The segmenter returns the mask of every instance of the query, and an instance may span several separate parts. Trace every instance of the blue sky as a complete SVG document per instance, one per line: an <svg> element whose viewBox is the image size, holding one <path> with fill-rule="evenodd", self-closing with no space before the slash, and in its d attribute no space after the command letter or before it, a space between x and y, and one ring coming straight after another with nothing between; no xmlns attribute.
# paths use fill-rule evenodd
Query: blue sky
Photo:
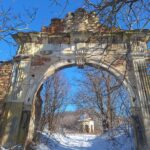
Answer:
<svg viewBox="0 0 150 150"><path fill-rule="evenodd" d="M23 14L24 12L23 10L29 9L32 10L33 8L37 9L37 13L36 17L32 23L28 25L28 30L25 30L26 32L31 31L40 31L42 27L43 26L47 26L49 25L52 18L62 18L69 12L74 11L78 8L83 6L82 0L74 0L70 1L66 8L64 10L64 6L63 6L65 0L61 0L62 4L62 5L57 5L53 4L48 0L30 0L32 1L26 0L3 0L3 5L2 7L6 9L7 8L11 7L13 12L16 14ZM73 95L76 91L77 89L77 85L75 85L75 78L79 78L82 76L81 75L78 70L77 67L72 67L70 68L64 69L62 72L68 80L70 87L71 85L71 89L70 93ZM0 42L0 60L3 61L12 59L13 56L15 56L17 48L11 44L10 45L4 42ZM76 109L77 108L73 105L71 104L67 106L67 111L72 111ZM11 41L13 40L12 38Z"/></svg>
<svg viewBox="0 0 150 150"><path fill-rule="evenodd" d="M0 0L0 8L5 8L3 9L11 8L13 14L21 14L23 17L25 21L27 18L24 12L24 10L29 10L34 9L34 8L38 10L37 13L36 17L32 23L28 25L28 30L25 31L40 31L42 26L46 26L49 25L52 18L58 18L56 17L63 18L68 12L75 11L77 8L85 6L83 4L83 0L69 0L69 2L67 5L67 7L64 6L66 0L58 0L62 3L61 4L56 6L56 5L51 2L51 0ZM11 45L11 44L9 45L4 42L0 41L0 60L7 60L12 59L12 58L15 54L17 49L18 48ZM143 12L142 10L141 15L145 16L146 14L143 9ZM145 28L150 28L150 22L149 25ZM96 2L98 0L92 0ZM12 39L11 40L12 42Z"/></svg>
<svg viewBox="0 0 150 150"><path fill-rule="evenodd" d="M43 25L47 25L49 24L51 19L56 17L63 18L68 12L76 10L78 7L82 7L83 5L82 0L73 0L68 3L66 8L64 10L64 4L65 0L61 0L62 4L60 5L56 5L50 2L50 0L30 0L32 1L26 0L3 0L4 7L8 8L9 7L13 8L14 12L17 13L21 13L26 9L31 9L35 8L38 9L37 14L37 15L34 21L29 27L30 30L40 31L40 30Z"/></svg>
<svg viewBox="0 0 150 150"><path fill-rule="evenodd" d="M25 31L40 31L42 27L43 26L47 26L49 25L52 18L58 18L56 17L62 18L69 12L74 11L78 8L83 6L83 0L71 0L65 9L63 3L64 5L65 0L61 0L62 5L59 5L57 6L51 3L50 0L1 0L2 4L0 7L3 7L5 9L10 7L13 9L12 11L17 14L21 14L25 12L22 10L25 10L35 8L38 10L37 13L36 17L32 23L28 26L28 30ZM82 78L82 77L79 71L80 70L75 67L71 67L73 68L68 68L64 70L63 71L69 82L72 87L71 89L72 89L71 93L73 94L75 93L77 89L77 85L76 84L75 79L79 79ZM10 45L7 44L3 42L0 42L0 61L3 60L8 60L12 59L13 56L15 56L17 48L10 44ZM70 110L74 110L76 108L72 105L71 105L66 109Z"/></svg>
<svg viewBox="0 0 150 150"><path fill-rule="evenodd" d="M66 97L66 101L65 101L67 104L66 111L75 111L77 109L76 104L74 104L72 100L75 100L73 99L76 95L76 94L78 91L80 87L79 86L79 82L75 82L80 79L81 81L84 77L83 78L83 74L79 68L75 66L72 67L66 68L62 69L64 70L57 71L59 72L62 77L63 75L64 80L66 80L68 87L68 92ZM44 90L44 87L42 92L44 92L45 88Z"/></svg>
<svg viewBox="0 0 150 150"><path fill-rule="evenodd" d="M67 80L67 81L69 85L70 90L69 91L70 95L69 93L69 97L73 97L76 93L77 92L79 87L76 81L77 79L81 79L82 78L82 74L80 73L80 69L79 69L76 67L69 67L71 68L67 68L63 70L62 69L62 73ZM66 110L68 111L72 111L76 110L76 105L70 103L67 107Z"/></svg>
<svg viewBox="0 0 150 150"><path fill-rule="evenodd" d="M23 14L24 12L23 10L29 9L32 10L33 8L37 9L37 13L36 17L32 23L28 25L28 30L25 30L26 32L31 31L40 31L42 27L43 26L47 26L49 25L52 18L62 18L69 12L74 11L78 8L83 6L82 0L74 0L70 1L66 8L64 10L64 6L63 6L65 0L61 0L62 4L62 5L56 5L51 3L50 0L7 0L3 0L2 2L3 6L0 6L6 9L11 7L13 12L16 14ZM8 44L4 42L0 42L0 61L10 60L11 59L15 56L17 48L18 47L11 45L13 44ZM72 67L64 70L63 69L63 74L65 75L68 80L69 84L71 87L71 94L73 94L76 92L77 86L75 85L74 78L77 77L75 78L81 77L79 72L78 71L77 67ZM67 110L69 111L71 111L75 110L75 106L71 104L67 106ZM10 40L13 41L13 39Z"/></svg>
<svg viewBox="0 0 150 150"><path fill-rule="evenodd" d="M40 31L42 26L46 26L49 25L52 18L58 18L56 17L62 18L69 12L74 11L78 8L83 6L83 4L82 0L72 0L68 3L66 8L64 10L64 5L65 0L61 0L62 5L56 5L51 3L50 0L2 0L2 4L0 7L3 7L4 9L8 8L12 8L12 11L16 14L25 14L23 10L27 10L37 9L37 13L36 17L32 23L28 25L28 30L25 31ZM14 46L10 44L10 45L4 42L0 42L0 61L9 60L16 54L17 47ZM11 41L13 40L12 38ZM25 16L24 18L26 18Z"/></svg>
<svg viewBox="0 0 150 150"><path fill-rule="evenodd" d="M66 100L67 104L66 111L74 111L82 108L78 108L76 101L78 101L79 100L75 98L78 98L77 93L78 95L79 90L81 90L81 87L84 88L79 84L83 81L85 81L86 77L84 73L85 70L83 69L79 69L78 67L74 66L73 67L67 68L64 69L59 71L64 78L65 80L66 78L69 86L69 90L68 93ZM119 90L122 94L123 95L118 95L113 97L112 102L113 100L115 104L115 108L116 110L118 115L129 115L127 111L129 111L130 101L129 101L130 99L128 93L124 87L120 87L122 88ZM88 69L89 67L90 66L85 66L85 69ZM124 103L126 107L123 107L125 106L121 104ZM104 90L105 88L106 87L101 88ZM87 93L87 95L90 94L92 93ZM93 68L92 66L91 70ZM116 93L115 90L114 92ZM86 92L88 92L87 90ZM74 102L76 103L73 103Z"/></svg>

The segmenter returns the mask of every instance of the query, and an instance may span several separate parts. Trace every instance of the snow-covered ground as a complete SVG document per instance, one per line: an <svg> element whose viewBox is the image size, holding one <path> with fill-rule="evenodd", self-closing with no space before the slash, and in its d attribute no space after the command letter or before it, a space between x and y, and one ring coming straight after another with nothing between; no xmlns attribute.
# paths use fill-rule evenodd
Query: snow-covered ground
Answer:
<svg viewBox="0 0 150 150"><path fill-rule="evenodd" d="M132 133L130 129L130 135L125 134L124 130L116 129L112 130L114 131L108 132L100 136L96 135L84 134L67 134L65 135L56 133L54 134L49 134L49 132L45 130L43 133L39 132L40 138L40 143L36 146L34 146L34 149L39 150L135 150L133 134ZM7 149L0 148L0 149L5 150Z"/></svg>
<svg viewBox="0 0 150 150"><path fill-rule="evenodd" d="M111 139L110 138L109 133L105 134L101 136L92 135L84 134L69 134L65 135L57 134L50 135L46 132L41 134L41 145L40 143L37 147L36 145L36 150L134 150L134 140L132 136L128 136L123 133L120 133L115 136L113 140Z"/></svg>

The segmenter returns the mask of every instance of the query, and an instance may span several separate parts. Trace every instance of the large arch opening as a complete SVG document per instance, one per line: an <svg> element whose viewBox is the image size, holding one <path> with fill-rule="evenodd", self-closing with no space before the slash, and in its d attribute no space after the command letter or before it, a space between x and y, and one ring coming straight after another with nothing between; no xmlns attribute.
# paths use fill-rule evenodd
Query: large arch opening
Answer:
<svg viewBox="0 0 150 150"><path fill-rule="evenodd" d="M36 128L35 124L37 121L35 120L40 120L34 115L36 114L37 104L36 102L37 98L36 98L39 93L40 90L45 81L51 76L55 74L55 73L60 71L66 69L66 68L75 67L75 63L73 62L74 63L67 62L63 63L61 62L48 68L47 72L43 74L43 76L38 82L36 85L37 85L33 90L35 91L33 97L33 102L32 115L30 121L29 129L28 134L28 139L33 139L33 133L35 133L35 128ZM108 66L107 64L101 64L94 62L90 61L92 62L88 62L86 65L91 67L94 68L105 70L103 71L106 72L112 76L116 78L116 80L120 85L121 87L123 84L124 89L129 92L128 93L130 98L131 107L134 106L134 102L132 100L136 99L133 91L130 85L130 82L126 79L125 79L123 75L113 68ZM30 92L33 93L33 92L34 91Z"/></svg>
<svg viewBox="0 0 150 150"><path fill-rule="evenodd" d="M76 66L76 62L74 60L70 60L68 61L62 61L52 65L48 68L46 72L44 72L42 77L37 81L36 82L27 96L28 97L29 97L34 100L36 98L34 98L37 92L41 86L44 82L49 77L55 73L60 70L74 66ZM108 64L104 63L100 63L95 61L90 61L85 64L86 65L93 66L93 67L101 69L99 68L101 68L107 71L114 76L115 76L118 81L122 81L121 82L126 88L129 93L129 94L131 98L132 99L136 98L136 96L133 90L130 82L125 76L125 74L123 74L113 67ZM132 104L132 101L131 102Z"/></svg>

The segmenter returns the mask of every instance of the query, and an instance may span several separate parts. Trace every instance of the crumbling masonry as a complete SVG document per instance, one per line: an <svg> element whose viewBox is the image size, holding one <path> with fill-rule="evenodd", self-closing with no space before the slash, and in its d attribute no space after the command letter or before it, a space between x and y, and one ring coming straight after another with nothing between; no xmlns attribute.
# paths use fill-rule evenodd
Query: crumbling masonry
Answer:
<svg viewBox="0 0 150 150"><path fill-rule="evenodd" d="M107 70L118 78L118 80L123 82L124 85L127 89L130 95L132 108L132 114L135 132L135 138L137 149L143 150L150 149L150 77L147 71L147 67L150 61L150 56L147 50L147 43L150 39L150 30L139 30L127 31L115 28L110 29L100 24L98 18L94 12L88 13L83 9L79 9L73 13L69 13L64 19L52 19L51 24L47 27L43 27L41 32L30 32L28 33L20 32L12 36L20 46L16 56L13 61L12 77L10 75L12 66L8 67L8 71L7 82L0 81L2 82L0 83L7 86L1 86L2 89L9 89L9 91L5 90L0 90L2 99L4 99L5 105L4 111L1 123L1 134L0 139L2 146L9 147L16 144L24 144L34 139L35 123L36 106L35 104L36 94L44 81L58 70L69 66L76 65L80 67L84 67L84 65L91 65L97 68L102 68ZM11 82L9 82L10 76L11 78ZM10 89L8 83L10 83Z"/></svg>

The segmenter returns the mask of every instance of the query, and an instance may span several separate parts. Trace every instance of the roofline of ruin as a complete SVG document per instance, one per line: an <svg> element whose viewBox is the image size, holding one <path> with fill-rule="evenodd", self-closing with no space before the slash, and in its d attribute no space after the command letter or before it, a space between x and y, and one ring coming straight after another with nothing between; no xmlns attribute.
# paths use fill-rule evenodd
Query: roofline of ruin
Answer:
<svg viewBox="0 0 150 150"><path fill-rule="evenodd" d="M20 43L22 42L18 40L22 39L22 37L27 37L32 39L32 35L34 37L36 37L36 36L41 38L44 37L56 38L59 37L57 38L61 37L59 38L64 37L70 37L72 33L73 34L87 34L91 35L89 34L96 36L94 37L99 36L110 36L123 34L128 35L140 35L142 33L150 38L150 30L148 29L137 29L133 30L122 30L115 32L117 31L103 32L94 32L96 33L89 31L83 31L67 32L59 33L55 34L51 34L47 32L19 32L15 34L12 35L13 39L18 43Z"/></svg>

